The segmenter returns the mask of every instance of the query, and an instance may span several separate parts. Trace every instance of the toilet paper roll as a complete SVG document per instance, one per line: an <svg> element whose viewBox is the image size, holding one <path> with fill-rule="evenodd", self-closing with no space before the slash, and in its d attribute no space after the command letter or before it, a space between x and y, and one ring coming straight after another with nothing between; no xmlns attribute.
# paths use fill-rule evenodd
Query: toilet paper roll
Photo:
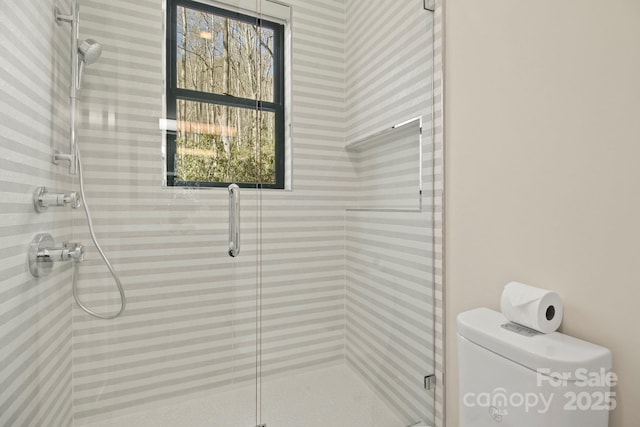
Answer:
<svg viewBox="0 0 640 427"><path fill-rule="evenodd" d="M504 288L501 299L501 309L502 313L508 320L544 333L550 333L556 331L561 324L563 313L563 308L562 303L558 294L554 292L517 282L509 282Z"/></svg>

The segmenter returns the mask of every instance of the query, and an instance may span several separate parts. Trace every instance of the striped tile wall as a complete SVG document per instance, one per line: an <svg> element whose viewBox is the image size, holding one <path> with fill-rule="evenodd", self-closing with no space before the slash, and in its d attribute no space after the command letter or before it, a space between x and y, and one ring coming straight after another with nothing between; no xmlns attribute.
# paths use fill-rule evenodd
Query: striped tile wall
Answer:
<svg viewBox="0 0 640 427"><path fill-rule="evenodd" d="M391 0L378 0L367 2L347 0L346 71L347 143L418 116L423 118L423 185L421 213L393 212L355 212L347 214L347 282L346 357L351 366L409 423L421 420L443 426L443 420L436 415L442 392L425 391L422 387L423 376L435 372L442 379L436 362L441 359L442 345L433 341L434 330L442 329L438 314L442 303L436 278L441 260L437 229L439 211L435 189L440 189L437 159L441 154L434 149L438 130L435 126L436 94L434 80L434 14L424 10L422 1L398 2ZM421 339L411 334L422 333ZM379 325L373 329L365 325Z"/></svg>
<svg viewBox="0 0 640 427"><path fill-rule="evenodd" d="M292 119L293 191L242 191L242 253L236 260L226 256L228 195L225 189L162 189L161 135L157 128L162 106L162 13L160 0L116 1L81 0L81 36L98 39L105 46L101 60L87 69L81 102L82 122L79 132L86 173L87 198L93 210L96 231L126 286L129 303L124 317L107 323L95 320L74 308L73 327L74 408L77 426L97 419L124 414L151 405L252 382L256 374L256 285L260 279L262 376L344 362L344 209L353 196L354 175L344 145L344 4L340 1L293 1L293 114ZM117 292L91 246L80 276L81 295L90 306L102 311L117 309ZM83 217L77 216L74 229L79 240L89 241ZM249 398L246 410L256 407ZM269 396L263 396L263 405L269 405Z"/></svg>
<svg viewBox="0 0 640 427"><path fill-rule="evenodd" d="M434 410L432 394L424 389L424 376L433 373L433 292L426 279L433 271L431 242L433 238L430 219L421 213L360 211L347 213L346 224L347 317L346 321L347 361L381 396L386 403L393 407L407 426L419 421L432 422Z"/></svg>
<svg viewBox="0 0 640 427"><path fill-rule="evenodd" d="M59 190L72 190L72 184L65 165L56 166L51 163L52 146L68 151L69 26L55 24L52 1L24 0L18 7L10 1L0 0L0 146L0 297L0 426L70 426L72 417L71 390L71 312L70 271L68 265L56 265L50 276L36 279L29 273L26 261L29 242L37 233L48 232L60 243L71 238L72 230L71 214L68 209L52 209L39 215L33 208L32 195L36 187L43 186ZM69 10L69 0L56 2L65 11Z"/></svg>
<svg viewBox="0 0 640 427"><path fill-rule="evenodd" d="M431 95L433 70L432 31L433 13L423 10L422 0L399 2L391 0L376 0L365 2L354 0L346 0L347 33L346 38L346 104L347 116L346 139L348 143L423 114L425 127L431 124L432 99Z"/></svg>

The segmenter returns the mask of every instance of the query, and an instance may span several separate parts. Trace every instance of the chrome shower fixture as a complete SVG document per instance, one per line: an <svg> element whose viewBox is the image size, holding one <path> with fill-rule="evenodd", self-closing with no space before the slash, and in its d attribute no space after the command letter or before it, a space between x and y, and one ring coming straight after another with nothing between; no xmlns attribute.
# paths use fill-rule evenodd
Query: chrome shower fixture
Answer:
<svg viewBox="0 0 640 427"><path fill-rule="evenodd" d="M114 314L108 315L97 313L85 305L81 300L78 294L78 283L79 269L78 262L74 263L74 271L72 279L72 294L76 302L87 314L100 319L114 319L119 316L125 311L126 303L126 296L119 276L101 247L96 237L90 212L85 195L83 173L80 150L76 140L77 93L81 86L83 72L85 66L94 63L100 58L102 51L102 45L93 39L79 40L78 33L79 14L77 0L72 0L71 11L69 15L62 14L59 9L55 7L55 18L57 23L67 22L71 24L71 73L70 96L70 153L61 153L55 150L53 156L53 163L57 164L60 160L69 161L69 173L73 175L77 174L80 188L80 196L74 193L74 198L82 201L91 239L113 278L119 293L121 301L121 308ZM71 196L60 195L45 200L57 205L73 202ZM50 267L47 260L40 259L37 251L31 256L34 260L31 264L35 266L41 266L45 270ZM84 256L84 250L81 246L81 257L76 247L74 254L79 256L68 255L80 261ZM38 192L34 196L34 203L37 209L42 206ZM38 272L37 268L33 267L32 271Z"/></svg>
<svg viewBox="0 0 640 427"><path fill-rule="evenodd" d="M96 41L92 39L87 39L82 41L78 45L78 51L81 57L81 60L88 65L93 63L97 61L100 57L102 52L102 45Z"/></svg>
<svg viewBox="0 0 640 427"><path fill-rule="evenodd" d="M100 58L102 51L102 45L95 40L91 39L82 40L78 39L79 9L77 4L73 2L71 13L67 15L62 13L56 6L55 13L57 23L66 22L71 24L71 46L72 82L76 83L71 85L71 98L77 97L77 91L81 86L82 77L85 65L89 65L94 63Z"/></svg>
<svg viewBox="0 0 640 427"><path fill-rule="evenodd" d="M71 10L71 14L63 14L56 6L55 11L55 19L58 24L67 23L71 24L70 47L71 66L70 99L70 148L68 153L62 153L56 150L53 155L53 163L57 164L61 161L69 162L69 173L75 176L78 172L76 141L76 111L77 93L80 88L85 65L91 64L95 62L100 58L102 51L102 45L93 39L78 40L79 7L76 1L72 1Z"/></svg>
<svg viewBox="0 0 640 427"><path fill-rule="evenodd" d="M79 65L78 76L75 88L80 89L82 84L82 79L85 65L89 65L96 62L100 58L102 51L102 45L98 42L92 39L85 39L87 40L78 41L78 59Z"/></svg>
<svg viewBox="0 0 640 427"><path fill-rule="evenodd" d="M60 161L65 161L69 162L69 173L76 176L78 169L76 151L76 103L78 75L78 16L78 6L76 2L72 0L71 13L67 15L62 13L56 6L55 11L55 19L58 24L65 22L71 25L70 45L71 67L70 98L70 147L68 153L62 153L57 150L54 150L52 162L57 165Z"/></svg>
<svg viewBox="0 0 640 427"><path fill-rule="evenodd" d="M55 242L52 236L47 233L40 233L35 236L29 247L28 259L30 272L35 277L42 277L46 276L51 272L56 261L73 261L77 263L84 261L85 249L82 244L75 242L64 242L61 247L55 247Z"/></svg>
<svg viewBox="0 0 640 427"><path fill-rule="evenodd" d="M46 187L39 187L34 191L33 200L35 210L40 213L45 212L52 206L71 206L71 208L76 209L81 206L82 198L77 192L59 193L53 193L48 191Z"/></svg>

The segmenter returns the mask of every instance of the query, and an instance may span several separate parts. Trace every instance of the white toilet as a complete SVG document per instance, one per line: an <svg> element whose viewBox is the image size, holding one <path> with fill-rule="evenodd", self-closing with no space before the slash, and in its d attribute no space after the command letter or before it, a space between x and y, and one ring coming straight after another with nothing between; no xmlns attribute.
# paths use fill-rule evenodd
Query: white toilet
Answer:
<svg viewBox="0 0 640 427"><path fill-rule="evenodd" d="M615 404L615 397L610 394L613 376L610 372L612 361L611 353L608 349L559 333L541 334L507 321L501 313L485 308L480 308L462 313L457 317L460 397L460 427L608 427L609 408Z"/></svg>

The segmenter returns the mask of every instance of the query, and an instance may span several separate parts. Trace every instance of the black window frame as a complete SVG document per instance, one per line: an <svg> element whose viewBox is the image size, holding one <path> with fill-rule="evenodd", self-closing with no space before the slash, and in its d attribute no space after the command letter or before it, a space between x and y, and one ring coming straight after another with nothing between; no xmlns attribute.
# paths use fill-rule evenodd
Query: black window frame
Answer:
<svg viewBox="0 0 640 427"><path fill-rule="evenodd" d="M233 182L243 188L261 188L284 189L285 179L285 90L284 25L279 23L229 10L192 0L167 0L166 21L166 114L168 120L177 120L176 108L178 100L194 101L275 113L274 143L275 147L275 183ZM201 11L256 25L256 26L273 30L274 38L273 54L274 78L273 102L237 97L232 95L211 93L179 88L177 84L177 10L179 6ZM232 182L179 181L175 175L176 147L177 132L166 132L166 182L168 187L228 187Z"/></svg>

